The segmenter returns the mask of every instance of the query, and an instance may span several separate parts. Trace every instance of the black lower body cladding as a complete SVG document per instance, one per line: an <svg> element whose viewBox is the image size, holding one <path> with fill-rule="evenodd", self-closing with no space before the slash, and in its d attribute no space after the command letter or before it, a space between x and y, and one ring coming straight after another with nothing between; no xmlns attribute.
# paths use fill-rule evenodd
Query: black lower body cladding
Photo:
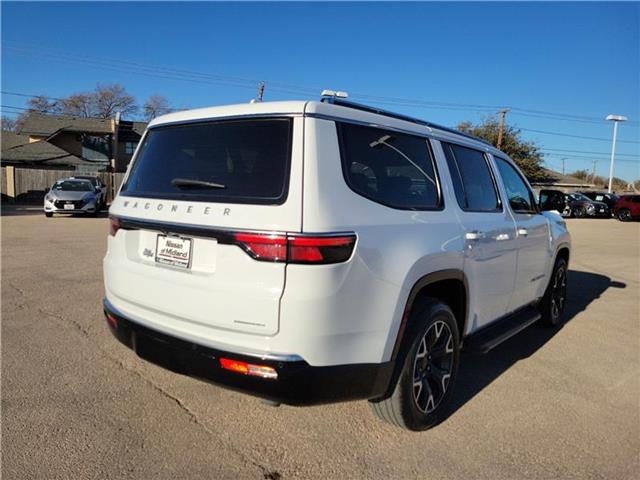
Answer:
<svg viewBox="0 0 640 480"><path fill-rule="evenodd" d="M303 360L295 361L282 361L266 359L217 350L190 342L150 329L128 319L110 308L105 301L103 311L116 320L108 322L111 332L122 344L135 351L138 356L161 367L235 390L276 402L292 405L309 405L354 400L379 398L388 387L392 372L392 363L372 364L356 364L320 367L313 367ZM277 379L256 377L223 369L220 363L221 358L273 367L278 374Z"/></svg>

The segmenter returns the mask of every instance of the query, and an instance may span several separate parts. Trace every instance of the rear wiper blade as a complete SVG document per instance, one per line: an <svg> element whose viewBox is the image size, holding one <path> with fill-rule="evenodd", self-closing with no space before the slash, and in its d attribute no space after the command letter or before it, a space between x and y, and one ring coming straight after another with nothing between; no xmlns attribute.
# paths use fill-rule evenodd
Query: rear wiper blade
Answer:
<svg viewBox="0 0 640 480"><path fill-rule="evenodd" d="M174 187L181 188L187 188L193 187L195 188L200 187L209 188L224 189L227 187L222 184L205 181L193 179L175 178L170 182Z"/></svg>

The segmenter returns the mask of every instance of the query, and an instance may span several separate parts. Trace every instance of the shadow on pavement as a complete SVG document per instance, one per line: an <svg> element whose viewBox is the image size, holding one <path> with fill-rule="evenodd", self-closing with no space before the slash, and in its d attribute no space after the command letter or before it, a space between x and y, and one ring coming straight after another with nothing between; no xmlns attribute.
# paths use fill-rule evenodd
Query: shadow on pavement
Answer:
<svg viewBox="0 0 640 480"><path fill-rule="evenodd" d="M453 414L515 363L530 356L550 340L559 332L564 324L551 328L535 324L506 341L485 355L476 355L463 352L455 388L453 404L449 415ZM568 277L568 296L564 314L564 323L571 321L575 316L586 309L590 303L597 299L609 288L626 288L626 284L621 282L613 281L607 276L588 272L570 270Z"/></svg>

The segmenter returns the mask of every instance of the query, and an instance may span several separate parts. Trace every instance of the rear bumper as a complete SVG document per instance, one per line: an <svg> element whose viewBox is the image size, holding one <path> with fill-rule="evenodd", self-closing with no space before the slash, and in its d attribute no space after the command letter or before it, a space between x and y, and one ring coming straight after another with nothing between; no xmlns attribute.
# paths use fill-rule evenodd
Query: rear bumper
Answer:
<svg viewBox="0 0 640 480"><path fill-rule="evenodd" d="M161 367L245 393L277 402L292 405L309 405L361 399L378 399L386 392L393 370L391 363L375 364L356 364L321 367L312 367L303 359L293 361L275 360L266 355L262 358L214 349L183 340L145 327L128 319L121 313L114 310L105 299L104 306L105 316L108 312L116 320L115 325L107 321L112 334L124 345L135 351L138 356ZM223 369L220 364L220 358L224 358L272 367L277 371L277 379L268 379L241 374Z"/></svg>

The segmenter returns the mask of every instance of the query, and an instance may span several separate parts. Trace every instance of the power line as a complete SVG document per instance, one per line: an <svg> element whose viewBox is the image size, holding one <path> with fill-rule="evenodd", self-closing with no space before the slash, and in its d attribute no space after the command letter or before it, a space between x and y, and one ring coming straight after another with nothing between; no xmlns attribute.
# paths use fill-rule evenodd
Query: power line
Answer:
<svg viewBox="0 0 640 480"><path fill-rule="evenodd" d="M598 152L592 151L574 150L565 149L549 148L545 148L542 150L553 151L561 152L576 153L580 153L602 155L610 155L610 152ZM639 158L637 154L630 154L616 153L616 156L623 156Z"/></svg>
<svg viewBox="0 0 640 480"><path fill-rule="evenodd" d="M552 135L559 136L575 138L603 141L611 143L611 138L606 138L585 136L554 132L545 131L527 128L517 127L520 130L530 132ZM618 143L640 144L640 141L617 140Z"/></svg>
<svg viewBox="0 0 640 480"><path fill-rule="evenodd" d="M154 66L125 60L108 59L83 55L70 55L49 50L10 46L5 41L5 52L19 55L36 56L51 61L52 57L64 62L94 66L126 73L133 73L160 78L188 81L200 83L209 83L244 88L254 89L260 80L225 75L196 72L188 70ZM370 100L374 102L433 109L445 109L458 110L463 109L479 111L495 111L503 107L494 105L465 104L448 102L436 102L420 100L377 96L353 92L351 97ZM597 117L585 116L516 107L509 107L518 115L550 119L603 124L605 120ZM269 81L269 89L276 92L312 95L318 94L319 87L309 87ZM628 124L635 124L639 122L629 121Z"/></svg>

